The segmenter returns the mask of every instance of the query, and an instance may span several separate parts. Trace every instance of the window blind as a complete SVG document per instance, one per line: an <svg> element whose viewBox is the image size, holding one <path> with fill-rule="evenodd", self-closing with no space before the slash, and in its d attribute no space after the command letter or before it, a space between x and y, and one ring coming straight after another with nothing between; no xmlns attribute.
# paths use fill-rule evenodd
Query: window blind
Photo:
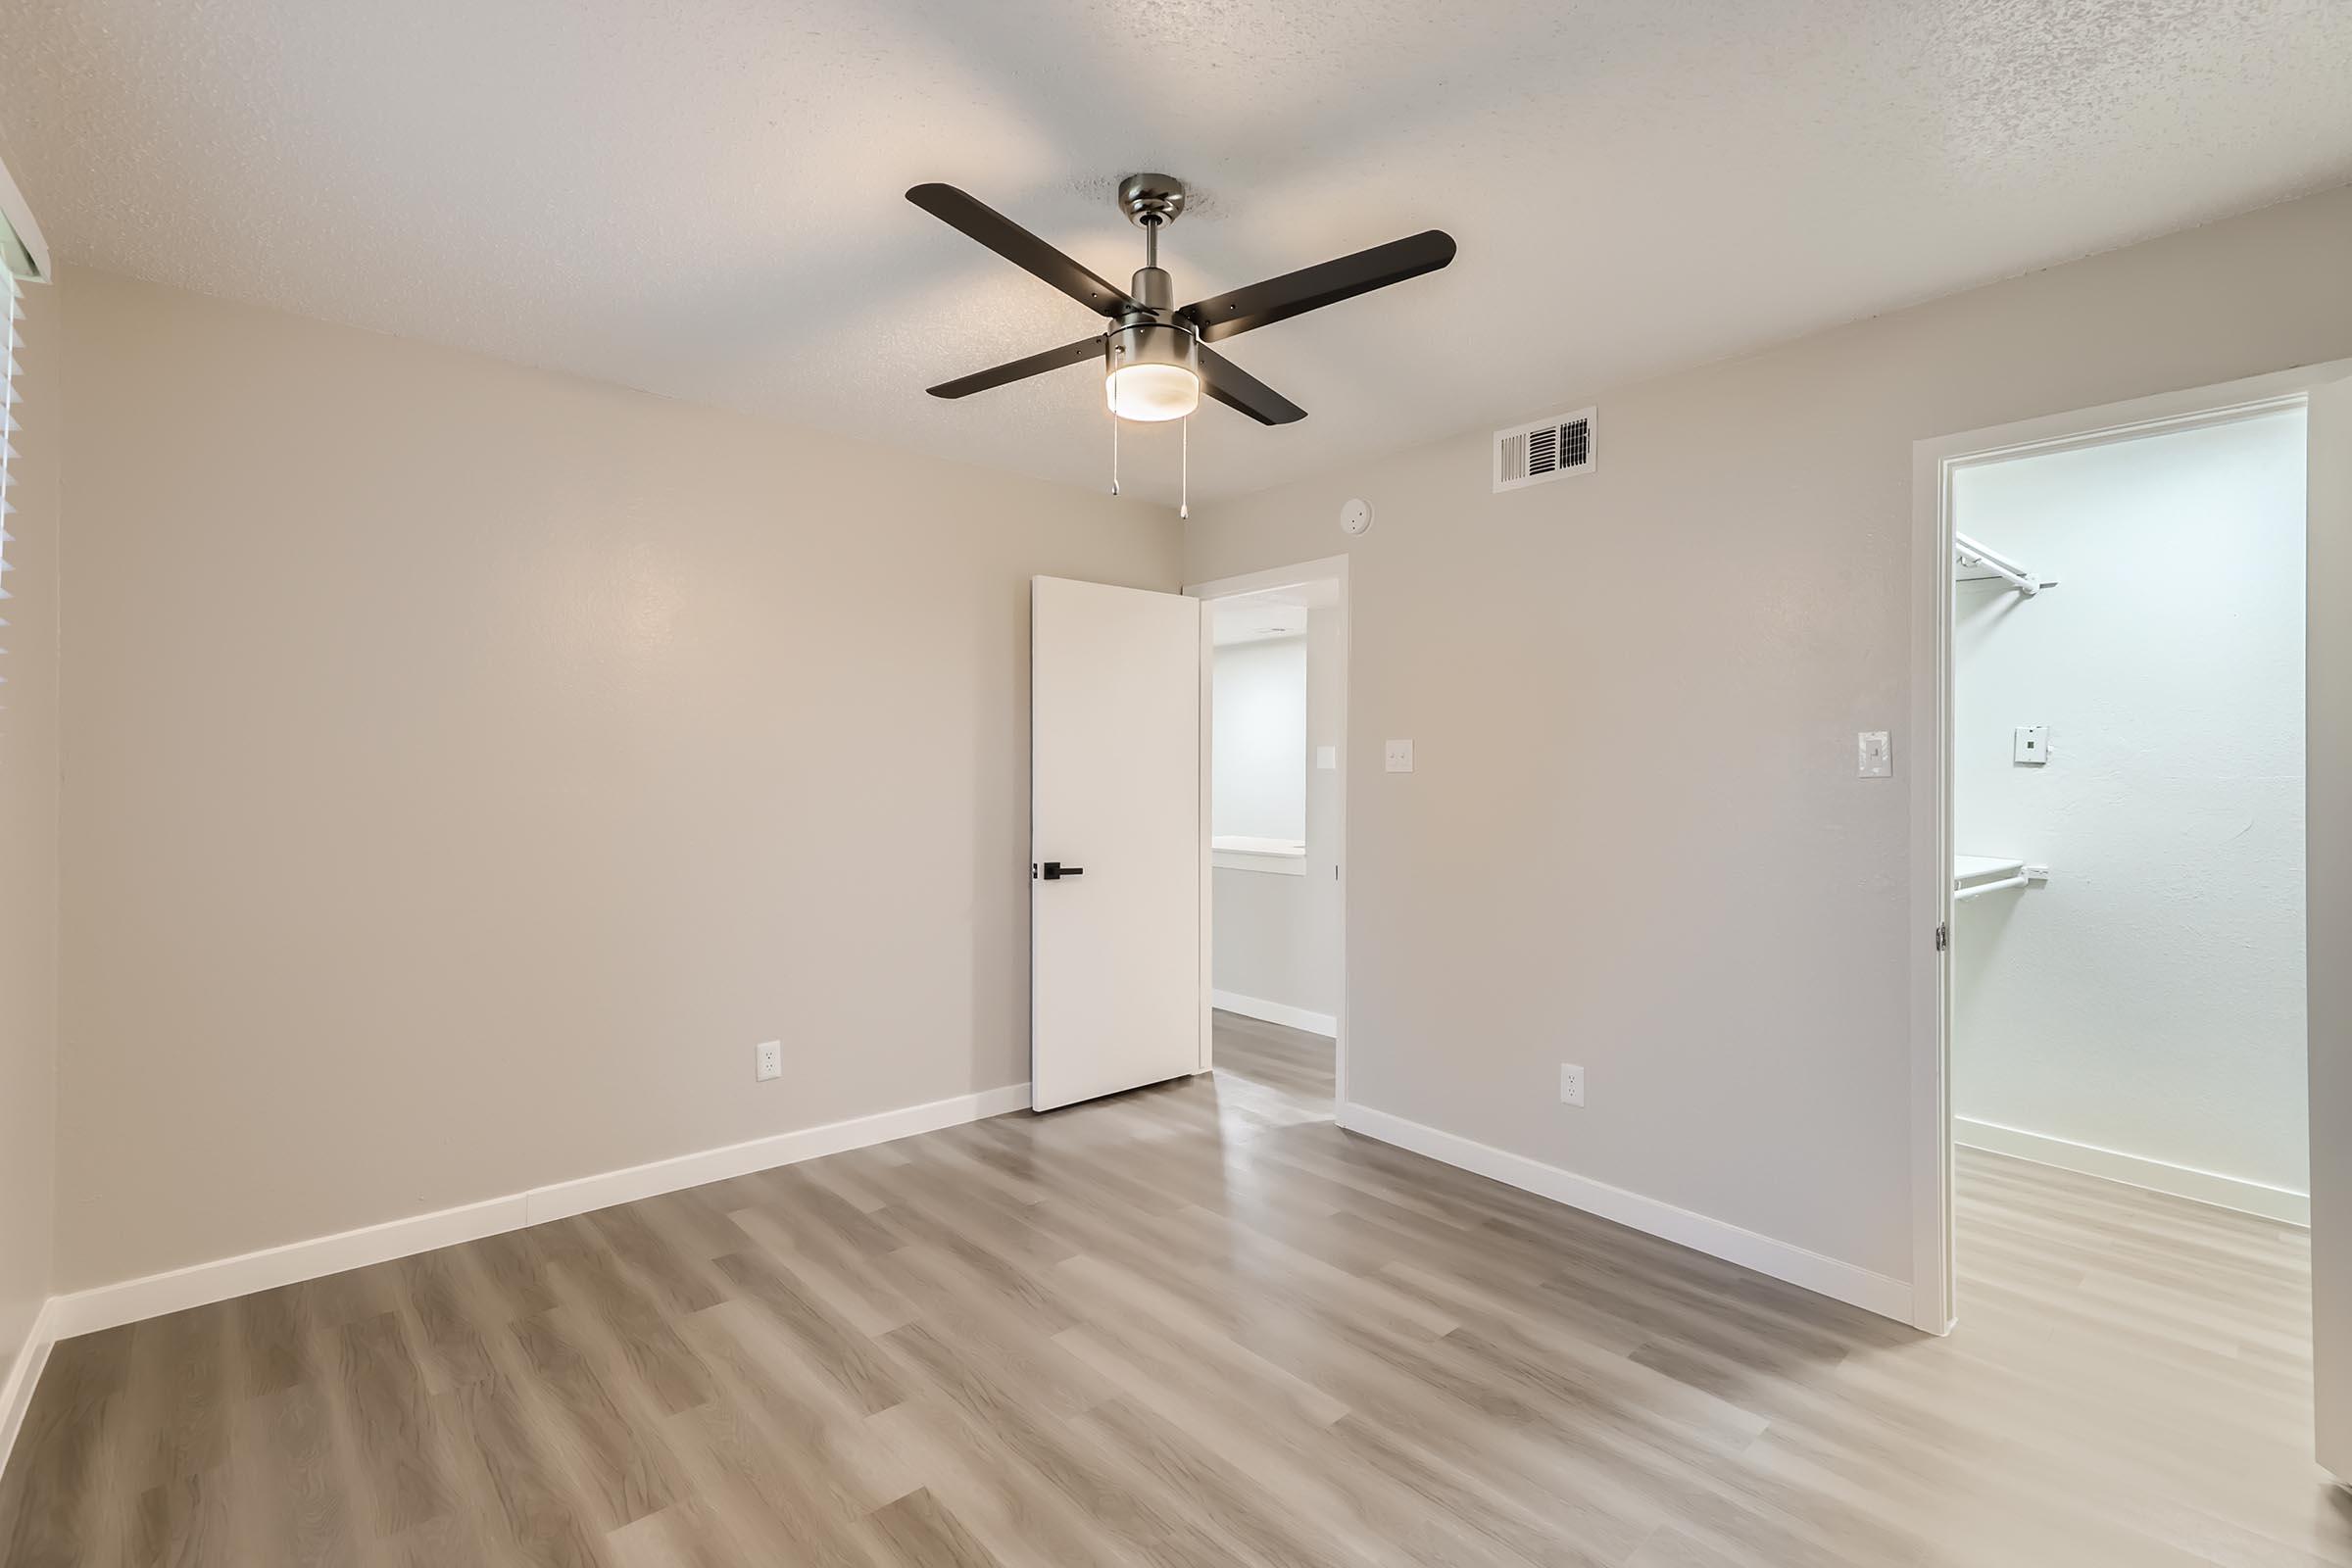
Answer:
<svg viewBox="0 0 2352 1568"><path fill-rule="evenodd" d="M14 445L18 428L18 370L19 325L22 315L22 283L12 271L6 274L8 291L5 362L0 362L0 602L9 598L6 573L11 567L7 546L14 542L12 525L15 509L10 493L13 466L18 456ZM0 673L0 684L5 684L6 676ZM0 628L7 625L5 618L0 618Z"/></svg>
<svg viewBox="0 0 2352 1568"><path fill-rule="evenodd" d="M18 459L17 442L21 424L21 396L18 383L24 281L44 279L50 270L48 253L22 194L4 167L0 167L0 276L7 284L5 358L0 360L0 602L10 598L7 574L13 565L8 548L14 541L13 467ZM0 688L8 678L0 672ZM0 628L10 624L0 617Z"/></svg>
<svg viewBox="0 0 2352 1568"><path fill-rule="evenodd" d="M5 362L0 362L0 602L9 598L6 573L11 567L7 547L15 541L11 526L15 510L10 491L13 466L18 456L14 445L18 427L18 370L19 325L22 315L22 283L12 271L6 274L8 291ZM0 618L0 628L7 625L5 618ZM0 684L4 684L7 676L0 674Z"/></svg>

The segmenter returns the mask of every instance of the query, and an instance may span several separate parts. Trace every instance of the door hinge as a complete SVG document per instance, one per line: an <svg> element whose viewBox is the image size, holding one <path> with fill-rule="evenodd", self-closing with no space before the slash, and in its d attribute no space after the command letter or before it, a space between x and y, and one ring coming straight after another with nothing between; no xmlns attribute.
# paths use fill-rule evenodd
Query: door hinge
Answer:
<svg viewBox="0 0 2352 1568"><path fill-rule="evenodd" d="M1935 949L1938 952L1944 952L1948 950L1949 932L1947 923L1940 923L1936 927L1935 938Z"/></svg>

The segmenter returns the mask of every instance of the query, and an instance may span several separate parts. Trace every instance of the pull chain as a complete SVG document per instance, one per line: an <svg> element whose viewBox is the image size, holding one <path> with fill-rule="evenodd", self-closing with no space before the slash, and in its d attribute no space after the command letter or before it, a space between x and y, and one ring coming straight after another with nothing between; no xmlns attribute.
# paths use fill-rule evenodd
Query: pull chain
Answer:
<svg viewBox="0 0 2352 1568"><path fill-rule="evenodd" d="M1189 417L1180 420L1180 519L1189 519Z"/></svg>
<svg viewBox="0 0 2352 1568"><path fill-rule="evenodd" d="M1118 383L1114 372L1111 382L1111 406L1113 436L1110 494L1115 497L1120 494L1119 476L1119 426L1121 422L1117 409ZM1118 351L1123 353L1123 344Z"/></svg>

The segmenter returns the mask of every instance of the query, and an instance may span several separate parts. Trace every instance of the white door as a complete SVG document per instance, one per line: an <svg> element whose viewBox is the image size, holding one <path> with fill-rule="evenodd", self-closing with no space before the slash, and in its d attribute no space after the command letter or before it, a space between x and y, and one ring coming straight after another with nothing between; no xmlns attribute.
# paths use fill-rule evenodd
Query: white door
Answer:
<svg viewBox="0 0 2352 1568"><path fill-rule="evenodd" d="M1202 645L1200 600L1051 577L1032 578L1032 1088L1034 1108L1042 1110L1195 1072L1203 1065L1201 746Z"/></svg>
<svg viewBox="0 0 2352 1568"><path fill-rule="evenodd" d="M2314 389L2308 412L2307 677L2307 945L2311 1224L2318 1458L2338 1479L2352 1480L2352 381L2338 381Z"/></svg>

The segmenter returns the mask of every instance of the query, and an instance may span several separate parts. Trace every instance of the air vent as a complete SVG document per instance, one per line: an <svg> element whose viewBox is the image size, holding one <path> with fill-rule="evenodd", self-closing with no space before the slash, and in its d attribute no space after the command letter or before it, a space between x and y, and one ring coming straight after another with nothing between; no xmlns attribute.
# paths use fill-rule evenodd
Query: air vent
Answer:
<svg viewBox="0 0 2352 1568"><path fill-rule="evenodd" d="M1494 489L1497 492L1520 488L1589 469L1593 464L1592 428L1594 409L1569 414L1495 432Z"/></svg>

